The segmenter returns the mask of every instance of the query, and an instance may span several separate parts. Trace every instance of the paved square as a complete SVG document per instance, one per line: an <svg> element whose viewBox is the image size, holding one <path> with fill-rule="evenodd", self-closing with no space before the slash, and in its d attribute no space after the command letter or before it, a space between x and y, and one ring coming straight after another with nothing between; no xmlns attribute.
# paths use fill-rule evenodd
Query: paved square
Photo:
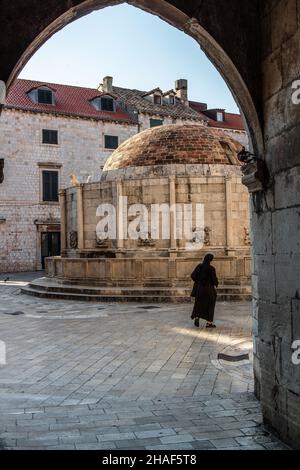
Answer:
<svg viewBox="0 0 300 470"><path fill-rule="evenodd" d="M6 365L0 365L0 408L1 412L0 441L2 448L15 449L252 449L282 449L286 447L263 428L259 404L254 397L251 358L251 303L218 303L216 315L217 330L196 329L190 319L192 305L148 304L106 304L38 299L20 294L20 286L37 275L30 274L10 275L10 281L0 281L0 338L6 345ZM234 362L218 358L219 352L231 356L249 354L250 359Z"/></svg>

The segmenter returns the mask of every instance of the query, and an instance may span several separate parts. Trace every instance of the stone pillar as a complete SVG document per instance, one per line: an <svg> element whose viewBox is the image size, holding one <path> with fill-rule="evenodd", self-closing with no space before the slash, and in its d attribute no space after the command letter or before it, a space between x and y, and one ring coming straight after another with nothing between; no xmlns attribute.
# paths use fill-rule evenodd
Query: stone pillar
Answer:
<svg viewBox="0 0 300 470"><path fill-rule="evenodd" d="M230 176L225 176L225 187L226 209L226 250L228 255L232 254L233 250L233 240L232 231L233 227L232 214L232 181Z"/></svg>
<svg viewBox="0 0 300 470"><path fill-rule="evenodd" d="M78 250L83 250L84 248L84 224L83 203L83 187L82 185L78 185L76 189L77 189L77 224L78 244Z"/></svg>
<svg viewBox="0 0 300 470"><path fill-rule="evenodd" d="M170 250L175 250L177 249L176 228L176 211L170 211ZM169 194L170 208L174 207L175 209L176 199L176 188L175 184L176 180L174 176L169 178Z"/></svg>
<svg viewBox="0 0 300 470"><path fill-rule="evenodd" d="M67 249L67 230L66 209L66 190L60 190L59 195L60 210L61 216L61 254L63 255L65 250Z"/></svg>
<svg viewBox="0 0 300 470"><path fill-rule="evenodd" d="M117 209L117 249L121 251L124 247L124 217L123 196L123 190L122 181L117 181L117 205L116 203Z"/></svg>
<svg viewBox="0 0 300 470"><path fill-rule="evenodd" d="M42 234L39 226L37 226L36 251L36 270L38 271L42 271L43 267L42 268L41 251L41 240Z"/></svg>
<svg viewBox="0 0 300 470"><path fill-rule="evenodd" d="M1 114L3 107L4 103L5 105L6 95L6 85L4 81L0 80L0 114Z"/></svg>

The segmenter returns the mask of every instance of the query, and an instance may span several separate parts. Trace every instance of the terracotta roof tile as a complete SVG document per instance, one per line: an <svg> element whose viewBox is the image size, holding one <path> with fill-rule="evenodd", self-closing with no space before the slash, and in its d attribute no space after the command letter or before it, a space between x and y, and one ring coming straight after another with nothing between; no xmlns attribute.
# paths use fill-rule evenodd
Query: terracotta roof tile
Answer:
<svg viewBox="0 0 300 470"><path fill-rule="evenodd" d="M199 121L207 122L208 118L204 115L178 101L174 105L168 104L155 104L144 98L149 92L133 89L122 88L113 86L113 93L117 95L120 100L127 104L127 106L140 112L165 117L172 116L170 117Z"/></svg>
<svg viewBox="0 0 300 470"><path fill-rule="evenodd" d="M211 127L236 130L245 131L246 131L244 123L241 115L230 113L225 112L225 119L223 122L219 122L210 118L208 125Z"/></svg>
<svg viewBox="0 0 300 470"><path fill-rule="evenodd" d="M210 127L226 129L230 129L234 130L245 131L245 126L241 115L233 113L229 113L220 108L216 109L207 109L207 105L203 103L194 102L193 100L189 102L191 108L198 112L205 115L208 120L208 126ZM225 119L222 123L214 119L213 118L213 114L218 111L224 112Z"/></svg>
<svg viewBox="0 0 300 470"><path fill-rule="evenodd" d="M118 104L116 112L98 111L90 104L90 100L103 94L99 90L74 86L48 83L29 80L18 79L11 88L7 97L5 106L8 108L13 108L40 112L51 113L75 116L79 116L101 120L128 122L134 122L129 113L123 110ZM33 102L27 94L30 91L41 86L47 86L55 91L55 105L48 105Z"/></svg>

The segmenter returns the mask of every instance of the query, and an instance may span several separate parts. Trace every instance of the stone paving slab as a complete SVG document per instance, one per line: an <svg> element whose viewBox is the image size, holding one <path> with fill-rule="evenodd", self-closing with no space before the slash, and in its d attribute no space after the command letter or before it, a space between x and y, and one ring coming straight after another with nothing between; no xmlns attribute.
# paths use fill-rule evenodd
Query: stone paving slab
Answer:
<svg viewBox="0 0 300 470"><path fill-rule="evenodd" d="M0 281L0 339L6 343L6 365L0 365L0 446L11 449L154 449L160 450L219 449L282 449L286 447L263 428L259 404L253 394L253 379L251 372L251 307L249 302L218 303L216 313L217 330L196 329L190 319L192 306L187 304L162 304L153 309L147 304L106 304L38 299L20 294L20 286L34 278L37 274L26 273L21 275L12 275L9 282ZM250 353L250 360L242 363L223 363L218 360L218 354L225 351L227 355L242 351Z"/></svg>

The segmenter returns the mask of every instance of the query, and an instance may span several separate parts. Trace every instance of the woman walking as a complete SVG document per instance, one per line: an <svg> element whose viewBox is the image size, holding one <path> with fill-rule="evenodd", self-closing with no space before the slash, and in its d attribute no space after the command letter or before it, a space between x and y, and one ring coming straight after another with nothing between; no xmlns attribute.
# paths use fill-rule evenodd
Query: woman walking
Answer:
<svg viewBox="0 0 300 470"><path fill-rule="evenodd" d="M195 303L191 319L192 318L196 327L199 327L199 318L203 319L207 321L206 328L216 328L213 322L217 295L216 291L216 287L218 287L218 281L215 268L211 264L214 258L213 254L209 254L205 256L202 264L198 265L194 272L192 273L191 277L194 282L194 286L192 296L195 297Z"/></svg>

